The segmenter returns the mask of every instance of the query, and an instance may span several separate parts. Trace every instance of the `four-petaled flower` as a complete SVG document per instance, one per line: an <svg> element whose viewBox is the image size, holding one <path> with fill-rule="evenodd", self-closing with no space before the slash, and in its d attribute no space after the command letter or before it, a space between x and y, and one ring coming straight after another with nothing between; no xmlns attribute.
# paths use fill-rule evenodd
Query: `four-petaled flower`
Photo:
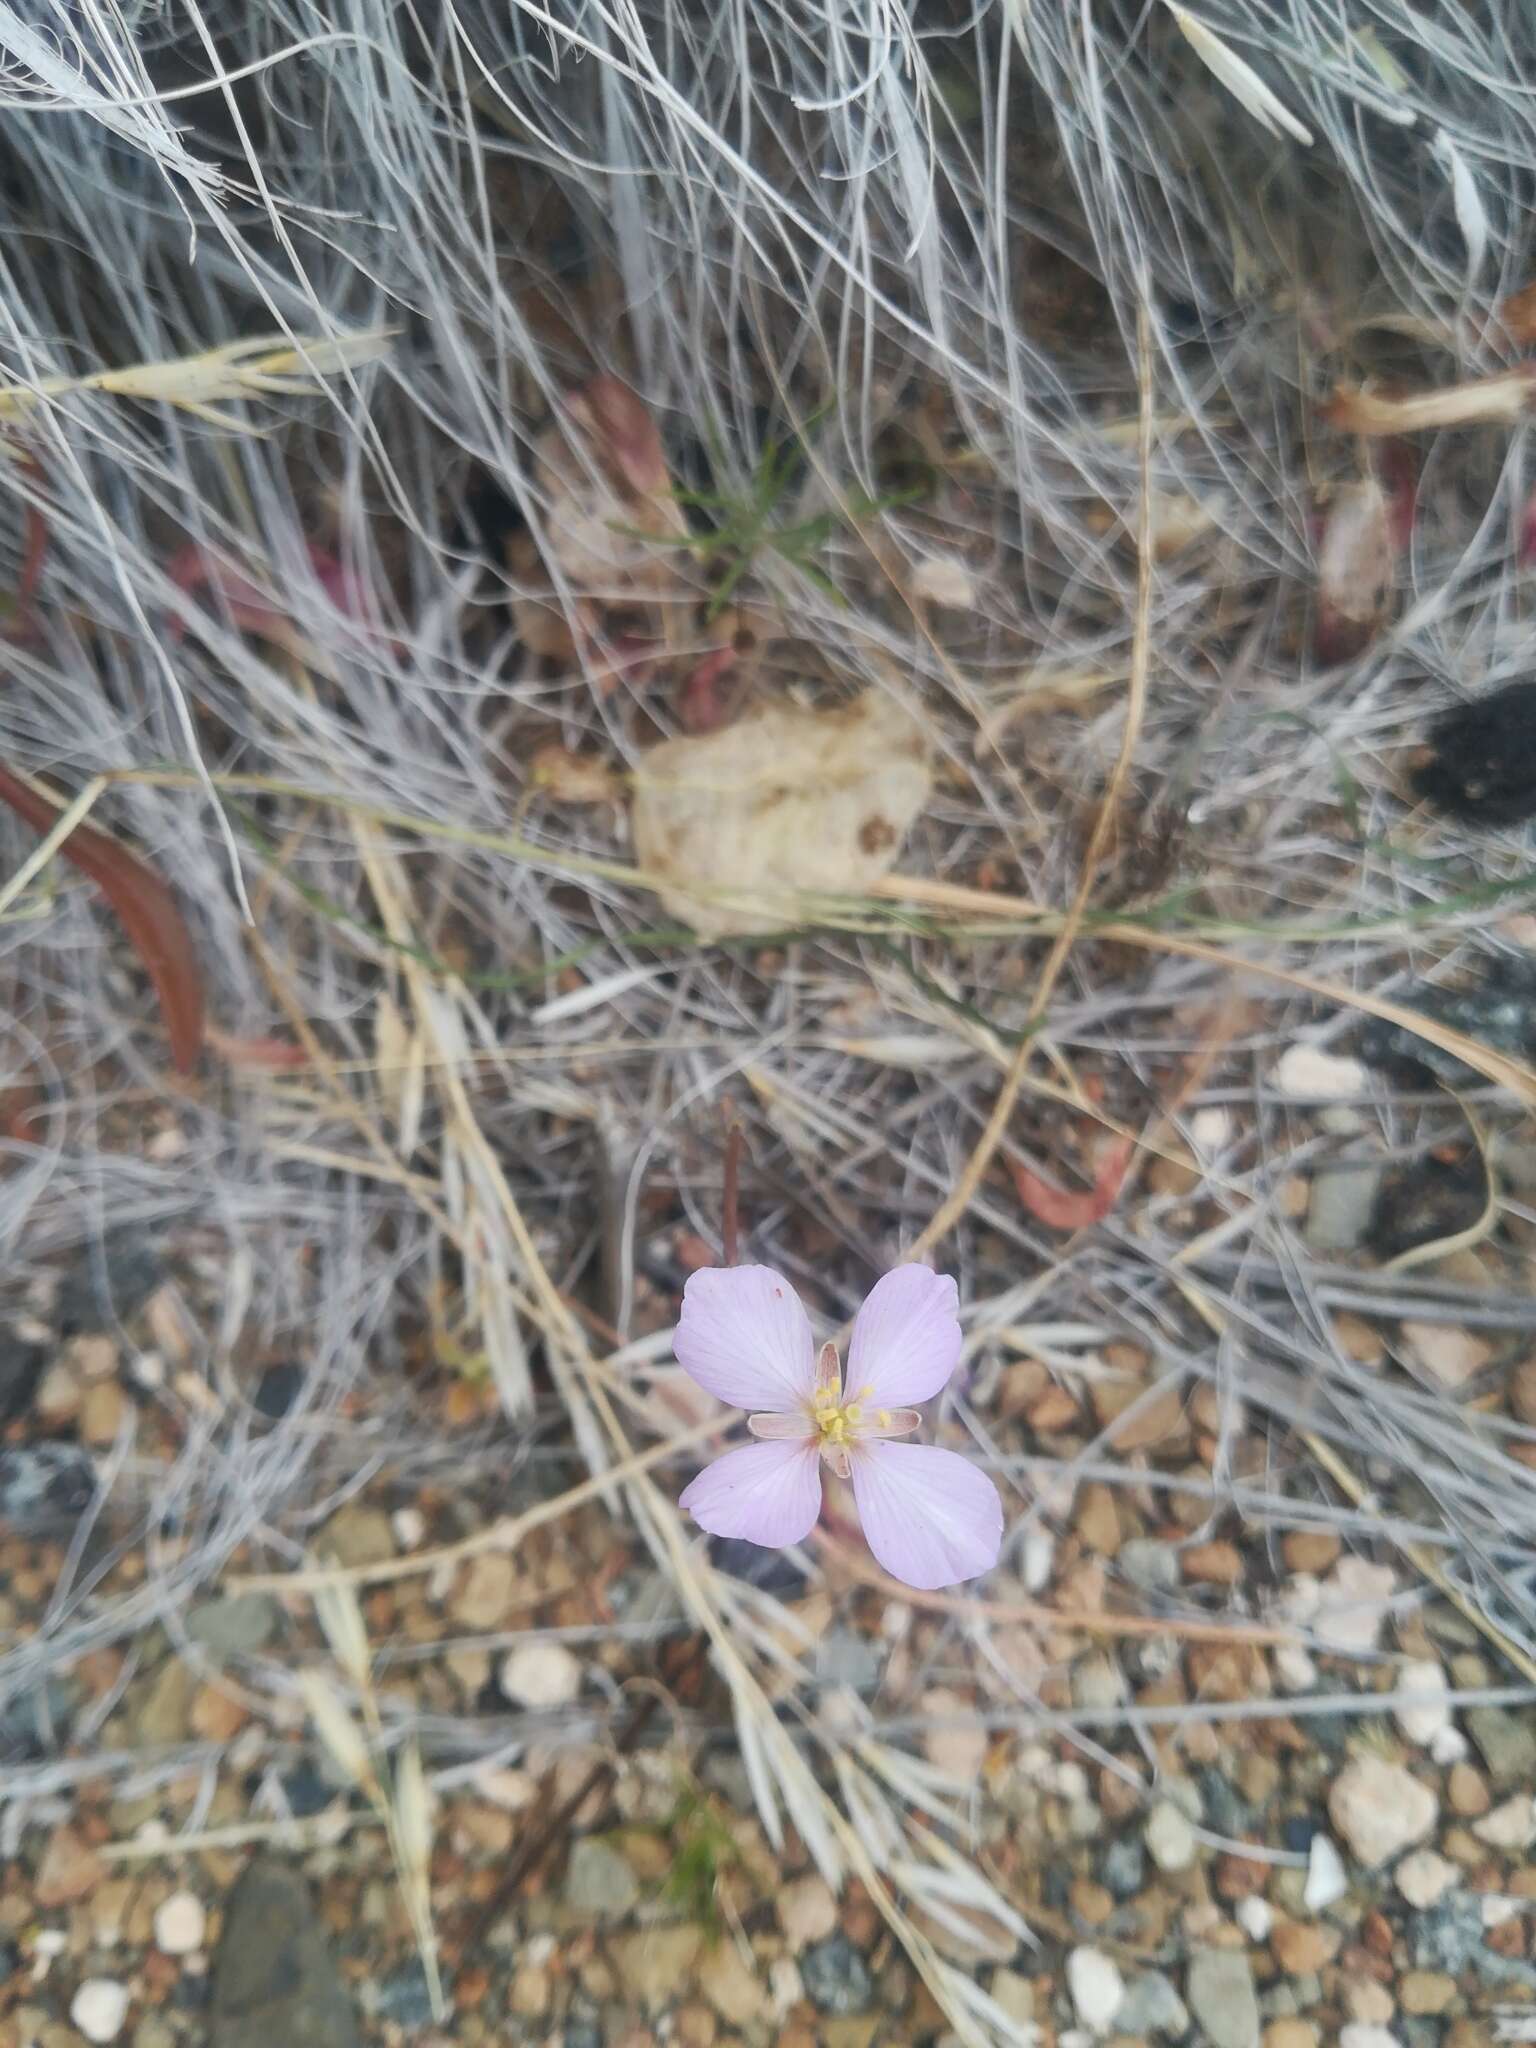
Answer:
<svg viewBox="0 0 1536 2048"><path fill-rule="evenodd" d="M997 1560L1004 1526L1001 1500L989 1477L955 1452L895 1441L917 1429L921 1418L909 1404L938 1395L956 1369L962 1345L955 1281L910 1263L885 1274L864 1302L853 1325L845 1384L834 1343L817 1348L807 1312L787 1280L763 1266L696 1271L687 1282L675 1345L677 1361L702 1388L728 1404L748 1410L754 1443L728 1451L692 1480L679 1502L707 1532L774 1548L799 1542L809 1534L821 1511L821 1463L851 1483L866 1538L883 1569L913 1587L931 1591L986 1572Z"/></svg>

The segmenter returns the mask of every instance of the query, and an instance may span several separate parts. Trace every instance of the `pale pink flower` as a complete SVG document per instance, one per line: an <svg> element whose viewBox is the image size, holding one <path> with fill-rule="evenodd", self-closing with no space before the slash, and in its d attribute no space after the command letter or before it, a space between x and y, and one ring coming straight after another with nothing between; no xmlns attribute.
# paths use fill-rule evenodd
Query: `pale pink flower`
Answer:
<svg viewBox="0 0 1536 2048"><path fill-rule="evenodd" d="M908 1263L885 1274L864 1302L853 1326L845 1384L834 1343L817 1348L807 1312L787 1280L763 1266L696 1271L686 1284L674 1351L680 1364L706 1392L748 1413L754 1443L727 1452L695 1477L679 1501L709 1533L776 1548L802 1541L817 1522L822 1500L821 1464L850 1481L869 1547L888 1574L926 1591L974 1578L997 1562L1003 1530L1002 1504L992 1480L961 1456L941 1448L897 1442L918 1428L921 1418L909 1404L938 1395L956 1369L961 1349L955 1281Z"/></svg>

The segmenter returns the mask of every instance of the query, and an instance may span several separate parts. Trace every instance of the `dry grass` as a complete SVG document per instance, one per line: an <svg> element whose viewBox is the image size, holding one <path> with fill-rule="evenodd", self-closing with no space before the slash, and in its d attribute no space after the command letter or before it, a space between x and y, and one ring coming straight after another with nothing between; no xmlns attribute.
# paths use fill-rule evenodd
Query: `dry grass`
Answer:
<svg viewBox="0 0 1536 2048"><path fill-rule="evenodd" d="M50 841L90 810L152 858L190 909L225 1055L174 1091L143 992L85 892L7 827L0 895L0 1073L41 1093L40 1143L0 1140L0 1289L7 1312L48 1312L58 1265L106 1226L143 1232L167 1255L198 1335L112 1465L109 1501L72 1546L45 1628L0 1650L0 1689L25 1689L237 1582L319 1595L314 1532L357 1492L461 1496L468 1525L350 1583L424 1575L602 1504L632 1538L659 1620L708 1641L769 1839L789 1821L828 1876L856 1871L966 2043L1006 2040L1005 2022L941 1942L944 1914L1018 1941L1019 1907L979 1854L977 1812L913 1754L934 1675L990 1673L977 1719L1092 1744L1157 1716L1048 1708L988 1647L1056 1596L1030 1577L1081 1483L1147 1487L1090 1420L1064 1449L1033 1436L1003 1399L1013 1360L1039 1357L1063 1385L1124 1340L1216 1402L1208 1520L1234 1519L1255 1559L1288 1528L1324 1526L1474 1615L1529 1679L1536 1648L1531 1431L1347 1354L1338 1312L1494 1328L1509 1354L1536 1326L1525 1274L1532 1213L1515 1193L1457 1250L1483 1259L1479 1289L1447 1255L1412 1271L1316 1254L1284 1200L1328 1148L1272 1070L1298 1036L1342 1051L1362 1015L1402 1024L1472 1067L1476 1144L1490 1156L1528 1137L1530 1065L1411 1009L1409 989L1527 951L1536 874L1520 834L1466 832L1413 808L1404 770L1431 711L1524 663L1530 594L1511 544L1525 496L1524 383L1485 338L1531 264L1522 199L1536 166L1517 88L1490 91L1492 31L1380 8L1393 33L1340 48L1335 10L1161 9L952 11L919 41L890 10L804 36L754 0L730 38L680 0L625 15L444 14L427 46L397 11L363 2L313 49L309 9L249 9L219 51L262 95L209 96L195 167L127 108L17 113L7 145L26 204L8 258L0 408L35 465L14 478L51 533L34 632L7 645L0 758L78 795ZM744 1129L747 1251L788 1272L834 1328L902 1251L924 1247L961 1279L970 1366L943 1428L998 1472L1011 1527L996 1585L923 1610L902 1697L852 1701L822 1681L781 1602L716 1569L674 1505L701 1436L666 1363L687 1258L717 1243L725 1106ZM569 587L542 435L552 399L600 368L642 391L670 449L741 513L776 435L804 446L771 521L815 546L760 545L734 598L759 641L731 687L833 702L892 682L921 704L937 774L932 805L878 894L813 901L778 939L701 943L659 917L617 801L567 805L535 765L553 745L601 764L600 796L686 714L683 675L710 643L711 563L678 549L645 597L663 613L669 661L648 679L581 644L582 606L630 595L616 529L612 586ZM1361 474L1360 434L1422 432L1419 514L1392 624L1344 670L1308 664L1309 520L1319 487ZM426 1723L390 1694L365 1745L419 1932L429 1777L504 1753L509 1720L471 1711ZM1064 1237L1024 1213L1010 1167L1076 1186L1096 1126L1142 1138L1147 1155L1105 1223ZM1454 1095L1380 1087L1356 1104L1358 1137L1411 1160L1466 1134ZM276 648L167 573L188 541L282 595L296 637ZM1252 1643L1273 1627L1252 1584L1223 1607L1176 1606L1168 1628ZM2 1794L16 1810L128 1765L111 1755L23 1765ZM533 540L510 566L476 526L486 474L512 496ZM307 1369L293 1412L259 1429L248 1396L273 1355ZM804 1562L844 1619L870 1591L832 1549ZM111 1562L172 1522L185 1533L132 1589ZM317 1684L268 1656L247 1675L269 1705ZM1289 1699L1286 1711L1387 1711L1394 1693ZM344 559L367 608L338 608L313 548ZM962 564L968 603L924 597L923 564ZM542 603L551 654L518 637L508 598ZM1536 59L1524 11L1502 8L1505 44ZM311 65L325 62L326 128L313 130Z"/></svg>

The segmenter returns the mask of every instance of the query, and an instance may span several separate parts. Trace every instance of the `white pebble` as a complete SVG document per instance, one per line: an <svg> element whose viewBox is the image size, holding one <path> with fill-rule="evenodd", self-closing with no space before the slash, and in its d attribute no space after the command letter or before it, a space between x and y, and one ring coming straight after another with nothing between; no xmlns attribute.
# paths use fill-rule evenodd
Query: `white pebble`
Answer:
<svg viewBox="0 0 1536 2048"><path fill-rule="evenodd" d="M1037 1594L1045 1590L1050 1583L1055 1557L1055 1537L1052 1531L1037 1525L1031 1527L1025 1535L1022 1552L1022 1574L1026 1589L1031 1594Z"/></svg>
<svg viewBox="0 0 1536 2048"><path fill-rule="evenodd" d="M1231 1140L1233 1127L1230 1113L1221 1106L1210 1106L1195 1112L1190 1121L1190 1135L1195 1145L1207 1154L1219 1154Z"/></svg>
<svg viewBox="0 0 1536 2048"><path fill-rule="evenodd" d="M1145 1845L1154 1862L1162 1872L1173 1874L1189 1869L1195 1860L1197 1843L1189 1818L1170 1800L1164 1799L1154 1806L1144 1830Z"/></svg>
<svg viewBox="0 0 1536 2048"><path fill-rule="evenodd" d="M1366 1069L1358 1059L1333 1054L1313 1045L1299 1043L1287 1048L1273 1071L1274 1082L1283 1094L1293 1099L1328 1102L1354 1098L1365 1092L1367 1083Z"/></svg>
<svg viewBox="0 0 1536 2048"><path fill-rule="evenodd" d="M581 1686L581 1666L569 1650L562 1645L551 1643L526 1643L511 1651L501 1665L499 1679L501 1691L510 1700L529 1709L544 1708L567 1704L576 1698Z"/></svg>
<svg viewBox="0 0 1536 2048"><path fill-rule="evenodd" d="M1494 1894L1483 1895L1481 1902L1482 1924L1491 1929L1508 1923L1519 1912L1522 1902L1515 1898Z"/></svg>
<svg viewBox="0 0 1536 2048"><path fill-rule="evenodd" d="M395 1511L391 1518L391 1527L398 1549L403 1552L413 1551L421 1546L425 1539L427 1528L426 1518L420 1510L414 1507L404 1507Z"/></svg>
<svg viewBox="0 0 1536 2048"><path fill-rule="evenodd" d="M1528 1792L1522 1792L1506 1800L1481 1819L1473 1823L1472 1832L1481 1841L1490 1846L1507 1850L1524 1851L1536 1843L1536 1799Z"/></svg>
<svg viewBox="0 0 1536 2048"><path fill-rule="evenodd" d="M1321 1912L1344 1896L1348 1888L1348 1882L1342 1858L1331 1837L1325 1833L1319 1832L1313 1836L1309 1849L1308 1866L1303 1896L1303 1904L1309 1912Z"/></svg>
<svg viewBox="0 0 1536 2048"><path fill-rule="evenodd" d="M1114 1961L1102 1952L1087 1946L1074 1949L1068 1957L1066 1966L1069 1992L1078 2019L1094 2036L1107 2034L1125 1996L1124 1980Z"/></svg>
<svg viewBox="0 0 1536 2048"><path fill-rule="evenodd" d="M1276 1647L1273 1660L1275 1675L1283 1691L1289 1694L1302 1694L1312 1691L1318 1676L1318 1668L1315 1661L1302 1646L1288 1643Z"/></svg>
<svg viewBox="0 0 1536 2048"><path fill-rule="evenodd" d="M974 583L966 565L956 557L929 557L918 564L913 574L911 587L913 594L934 603L959 609L971 607L975 601Z"/></svg>
<svg viewBox="0 0 1536 2048"><path fill-rule="evenodd" d="M89 1979L80 1985L71 2004L70 2015L75 2026L91 2043L106 2044L116 2040L125 2022L130 2000L126 1986L107 1979Z"/></svg>
<svg viewBox="0 0 1536 2048"><path fill-rule="evenodd" d="M1356 1858L1369 1869L1376 1869L1432 1832L1440 1808L1437 1796L1402 1765L1368 1754L1349 1764L1334 1780L1328 1795L1329 1816Z"/></svg>
<svg viewBox="0 0 1536 2048"><path fill-rule="evenodd" d="M1408 1904L1418 1910L1426 1910L1437 1902L1459 1879L1460 1874L1456 1866L1433 1850L1420 1848L1401 1860L1393 1873L1396 1887Z"/></svg>
<svg viewBox="0 0 1536 2048"><path fill-rule="evenodd" d="M1377 1565L1357 1556L1342 1557L1323 1585L1314 1623L1316 1634L1329 1647L1338 1651L1365 1653L1375 1648L1397 1584L1397 1574L1390 1565Z"/></svg>
<svg viewBox="0 0 1536 2048"><path fill-rule="evenodd" d="M49 1962L64 1952L68 1945L68 1933L62 1929L47 1928L39 1931L33 1944L34 1956Z"/></svg>
<svg viewBox="0 0 1536 2048"><path fill-rule="evenodd" d="M1262 1943L1266 1941L1273 1929L1274 1913L1267 1900L1257 1894L1250 1894L1239 1902L1235 1910L1235 1917L1239 1925L1254 1943Z"/></svg>
<svg viewBox="0 0 1536 2048"><path fill-rule="evenodd" d="M184 1956L192 1954L203 1946L206 1930L206 1915L202 1904L196 1896L188 1892L179 1892L166 1899L158 1909L154 1919L155 1944L167 1956Z"/></svg>
<svg viewBox="0 0 1536 2048"><path fill-rule="evenodd" d="M1447 1725L1435 1734L1429 1746L1431 1760L1444 1769L1466 1759L1469 1752L1468 1739L1453 1725Z"/></svg>
<svg viewBox="0 0 1536 2048"><path fill-rule="evenodd" d="M1405 1737L1420 1747L1428 1747L1451 1720L1451 1711L1446 1698L1447 1688L1445 1672L1435 1659L1409 1659L1399 1669L1396 1688L1403 1693L1420 1693L1434 1696L1421 1704L1405 1705L1394 1710L1394 1718Z"/></svg>
<svg viewBox="0 0 1536 2048"><path fill-rule="evenodd" d="M1402 2048L1398 2038L1387 2026L1367 2023L1352 2023L1344 2026L1338 2036L1339 2048Z"/></svg>

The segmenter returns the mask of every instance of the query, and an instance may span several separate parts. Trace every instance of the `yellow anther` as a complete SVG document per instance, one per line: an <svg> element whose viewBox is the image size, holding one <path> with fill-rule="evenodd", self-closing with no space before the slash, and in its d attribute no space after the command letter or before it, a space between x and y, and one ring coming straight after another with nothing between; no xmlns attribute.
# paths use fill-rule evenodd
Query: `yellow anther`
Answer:
<svg viewBox="0 0 1536 2048"><path fill-rule="evenodd" d="M891 1411L884 1409L877 1411L877 1426L883 1429L889 1427L891 1420Z"/></svg>

